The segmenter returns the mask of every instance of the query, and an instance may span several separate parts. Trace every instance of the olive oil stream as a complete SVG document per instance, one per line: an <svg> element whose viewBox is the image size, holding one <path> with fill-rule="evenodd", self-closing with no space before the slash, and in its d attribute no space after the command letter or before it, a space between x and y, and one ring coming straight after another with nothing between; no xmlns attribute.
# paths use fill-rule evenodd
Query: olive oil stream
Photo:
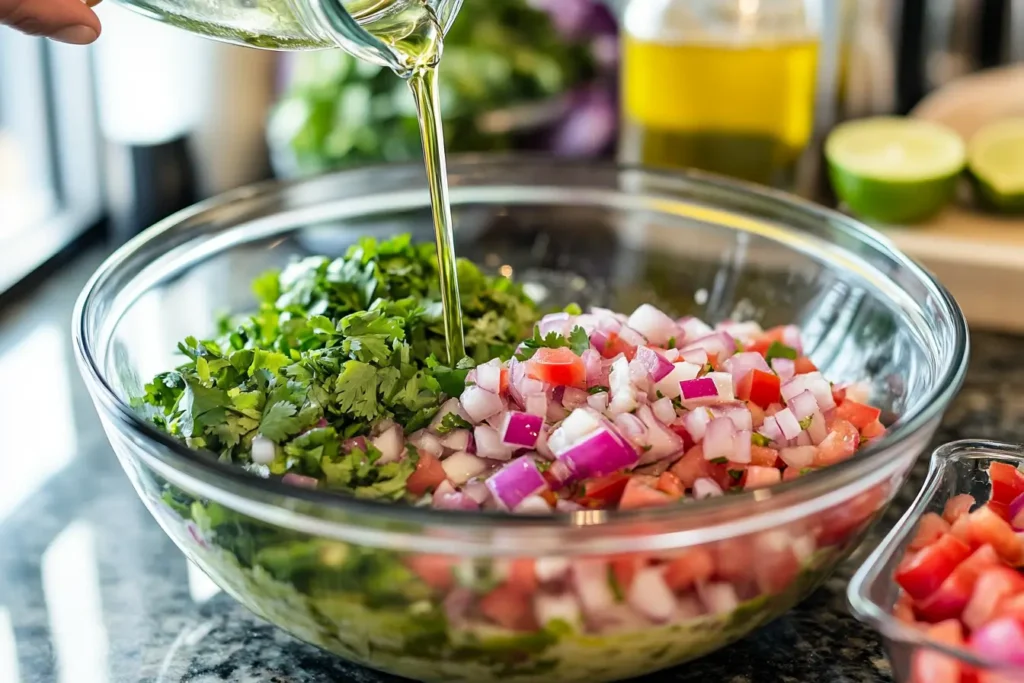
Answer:
<svg viewBox="0 0 1024 683"><path fill-rule="evenodd" d="M453 366L466 355L449 193L444 140L438 90L438 70L443 48L443 30L432 7L424 0L366 0L352 5L365 7L362 11L354 8L349 9L362 26L387 45L397 57L404 70L395 72L408 81L416 106L430 197L435 234L446 346L449 364Z"/></svg>

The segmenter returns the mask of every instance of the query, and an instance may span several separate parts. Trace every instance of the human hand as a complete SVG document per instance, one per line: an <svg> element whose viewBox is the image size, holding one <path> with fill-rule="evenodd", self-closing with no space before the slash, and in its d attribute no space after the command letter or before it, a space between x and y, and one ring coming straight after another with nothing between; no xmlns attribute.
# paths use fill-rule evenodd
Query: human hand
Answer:
<svg viewBox="0 0 1024 683"><path fill-rule="evenodd" d="M80 45L91 43L98 37L101 29L97 16L90 8L100 0L0 0L0 24L8 25L25 34L44 36L65 43Z"/></svg>

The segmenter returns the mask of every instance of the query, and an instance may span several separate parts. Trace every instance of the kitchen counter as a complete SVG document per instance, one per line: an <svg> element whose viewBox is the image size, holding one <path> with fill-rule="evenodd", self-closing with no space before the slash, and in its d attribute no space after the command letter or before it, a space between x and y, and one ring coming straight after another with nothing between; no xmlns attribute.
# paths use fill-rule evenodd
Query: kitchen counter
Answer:
<svg viewBox="0 0 1024 683"><path fill-rule="evenodd" d="M144 509L107 444L72 358L69 323L74 298L102 255L84 255L28 299L0 313L0 384L4 391L0 421L3 473L0 479L0 683L214 683L301 683L325 681L391 682L400 680L351 666L291 638L239 608L185 560ZM877 636L846 614L844 585L863 551L800 607L732 648L682 668L644 678L645 682L721 681L735 683L827 681L831 683L886 683L892 677ZM970 436L1024 442L1024 360L1019 353L1021 338L977 332L972 338L973 358L966 385L941 427L937 442ZM875 539L912 499L926 465L923 459L896 507L875 532Z"/></svg>

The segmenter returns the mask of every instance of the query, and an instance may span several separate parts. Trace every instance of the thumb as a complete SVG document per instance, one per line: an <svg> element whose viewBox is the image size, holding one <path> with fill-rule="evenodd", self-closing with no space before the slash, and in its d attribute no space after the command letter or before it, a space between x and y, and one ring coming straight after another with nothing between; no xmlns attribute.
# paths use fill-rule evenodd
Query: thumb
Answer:
<svg viewBox="0 0 1024 683"><path fill-rule="evenodd" d="M62 42L74 44L87 44L92 42L100 35L100 23L94 12L81 0L0 0L0 22L29 35L39 35L49 37Z"/></svg>

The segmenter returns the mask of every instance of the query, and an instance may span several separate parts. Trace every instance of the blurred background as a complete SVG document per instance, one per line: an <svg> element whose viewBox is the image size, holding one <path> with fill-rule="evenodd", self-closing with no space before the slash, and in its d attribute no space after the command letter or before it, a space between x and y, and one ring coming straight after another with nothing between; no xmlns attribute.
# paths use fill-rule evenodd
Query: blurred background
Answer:
<svg viewBox="0 0 1024 683"><path fill-rule="evenodd" d="M695 166L788 189L825 202L830 201L820 162L822 137L839 121L873 114L908 113L926 96L963 75L1024 60L1024 2L1017 0L799 0L761 4L756 0L720 3L737 8L736 25L757 13L760 21L742 33L752 49L658 44L663 35L686 35L690 18L669 0L468 0L446 43L442 80L448 147L453 152L539 151L678 167ZM218 44L150 21L108 2L99 8L105 29L102 39L89 49L57 45L0 29L0 292L9 292L87 239L118 244L152 223L204 197L269 177L291 178L354 164L415 159L420 153L411 104L403 81L336 51L285 54ZM768 50L756 46L762 29L785 37ZM768 4L782 10L766 16Z"/></svg>

